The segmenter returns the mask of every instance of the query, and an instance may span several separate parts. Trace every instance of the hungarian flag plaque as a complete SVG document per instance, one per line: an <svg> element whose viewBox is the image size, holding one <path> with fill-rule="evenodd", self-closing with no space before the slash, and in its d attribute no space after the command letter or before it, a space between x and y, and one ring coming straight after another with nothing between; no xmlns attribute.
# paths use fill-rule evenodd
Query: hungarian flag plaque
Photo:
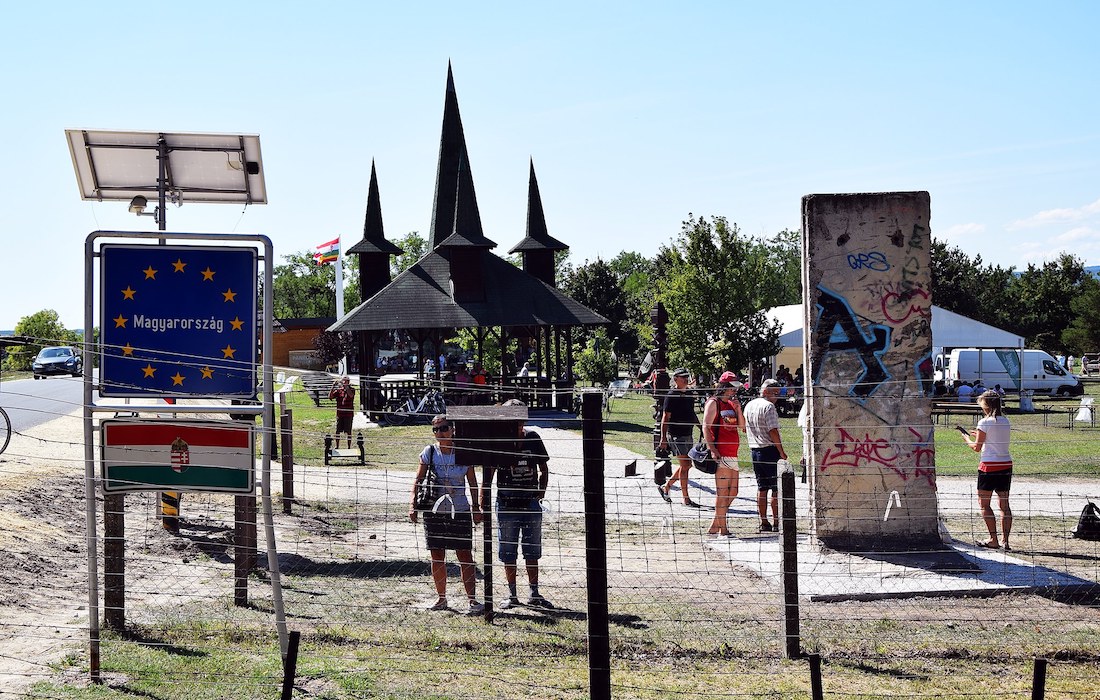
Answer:
<svg viewBox="0 0 1100 700"><path fill-rule="evenodd" d="M237 421L167 420L159 419L120 419L104 420L101 424L102 475L104 492L148 491L170 490L250 493L254 492L254 424Z"/></svg>

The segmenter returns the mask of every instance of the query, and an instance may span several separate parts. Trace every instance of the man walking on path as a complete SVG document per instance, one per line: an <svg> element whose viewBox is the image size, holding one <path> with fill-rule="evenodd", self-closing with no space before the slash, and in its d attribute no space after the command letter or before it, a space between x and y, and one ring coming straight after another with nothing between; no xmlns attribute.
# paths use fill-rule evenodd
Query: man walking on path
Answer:
<svg viewBox="0 0 1100 700"><path fill-rule="evenodd" d="M517 589L517 561L521 543L525 562L530 593L527 605L549 609L555 607L539 593L539 560L542 555L542 528L543 512L541 502L545 495L549 478L548 455L545 445L537 432L527 428L519 422L519 452L513 464L496 469L497 493L496 509L499 541L498 555L504 567L509 596L501 603L501 609L508 609L519 605ZM482 503L488 503L492 475L483 482ZM502 406L526 406L517 399L509 399Z"/></svg>
<svg viewBox="0 0 1100 700"><path fill-rule="evenodd" d="M781 440L777 410L775 404L779 395L779 383L773 379L767 379L762 383L759 397L749 402L744 409L747 437L758 487L757 504L760 521L760 532L769 532L778 530L779 521L777 487L777 462L781 459L786 460L787 456ZM767 518L767 493L771 491L771 508L775 526Z"/></svg>
<svg viewBox="0 0 1100 700"><path fill-rule="evenodd" d="M677 458L678 468L665 485L658 488L663 499L667 502L671 502L670 492L673 483L679 481L683 501L686 506L698 508L698 504L692 501L688 492L689 474L691 463L689 452L692 446L693 430L699 423L695 410L693 397L688 392L690 373L686 368L678 368L673 373L674 389L668 393L663 404L660 431L660 450L668 449L671 455Z"/></svg>

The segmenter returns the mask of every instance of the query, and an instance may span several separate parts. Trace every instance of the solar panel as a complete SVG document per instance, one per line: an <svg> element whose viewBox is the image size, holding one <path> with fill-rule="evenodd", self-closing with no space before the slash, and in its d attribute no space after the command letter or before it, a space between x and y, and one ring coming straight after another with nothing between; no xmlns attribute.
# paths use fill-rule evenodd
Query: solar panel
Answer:
<svg viewBox="0 0 1100 700"><path fill-rule="evenodd" d="M111 200L128 201L139 194L154 202L158 194L160 142L162 138L167 152L166 190L171 197L179 196L182 202L267 204L258 135L85 130L69 129L66 134L82 199L97 201Z"/></svg>

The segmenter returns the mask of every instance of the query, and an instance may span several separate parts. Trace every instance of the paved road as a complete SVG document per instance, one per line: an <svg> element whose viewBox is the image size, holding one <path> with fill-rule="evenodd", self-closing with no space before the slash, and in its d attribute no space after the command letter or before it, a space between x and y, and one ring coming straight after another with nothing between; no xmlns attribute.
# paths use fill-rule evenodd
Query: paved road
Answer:
<svg viewBox="0 0 1100 700"><path fill-rule="evenodd" d="M30 379L0 382L0 406L8 413L14 432L21 432L60 416L69 414L82 406L82 379L65 376L59 376L41 380Z"/></svg>

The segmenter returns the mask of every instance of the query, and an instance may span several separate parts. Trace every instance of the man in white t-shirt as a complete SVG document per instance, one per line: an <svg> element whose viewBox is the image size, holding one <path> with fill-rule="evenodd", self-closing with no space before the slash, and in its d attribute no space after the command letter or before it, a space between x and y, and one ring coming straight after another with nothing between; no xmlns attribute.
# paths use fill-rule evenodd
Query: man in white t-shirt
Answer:
<svg viewBox="0 0 1100 700"><path fill-rule="evenodd" d="M779 381L768 379L762 383L759 397L749 402L744 408L747 438L750 448L757 485L757 505L760 518L760 532L779 531L778 497L777 492L778 483L777 461L788 459L779 432L778 414L775 405L779 395ZM767 520L767 494L771 491L771 507L774 525Z"/></svg>

